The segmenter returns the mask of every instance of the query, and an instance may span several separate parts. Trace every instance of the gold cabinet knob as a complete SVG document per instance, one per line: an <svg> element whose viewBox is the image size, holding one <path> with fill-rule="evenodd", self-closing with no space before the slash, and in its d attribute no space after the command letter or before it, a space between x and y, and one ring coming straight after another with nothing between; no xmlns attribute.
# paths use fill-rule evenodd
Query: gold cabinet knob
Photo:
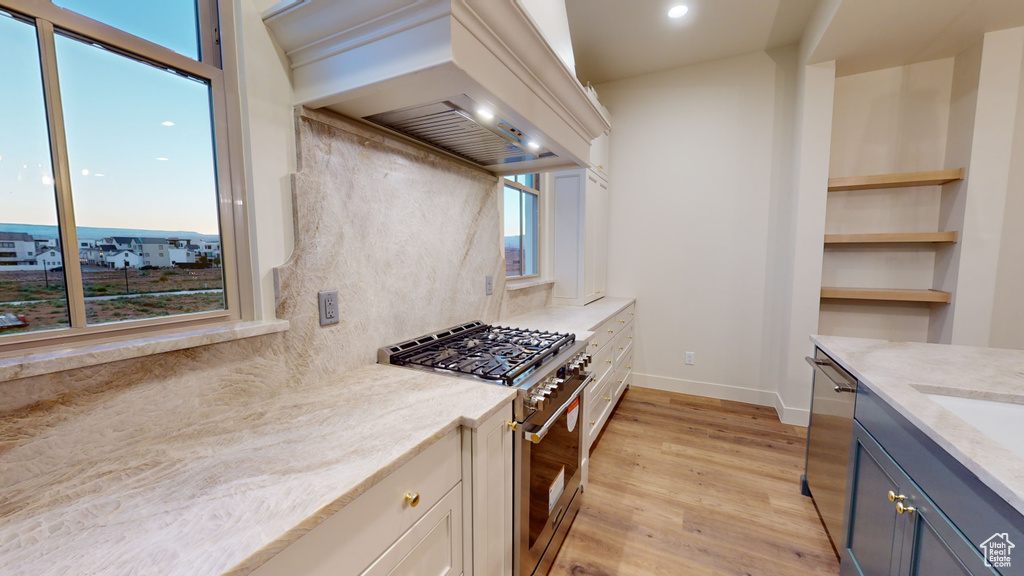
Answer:
<svg viewBox="0 0 1024 576"><path fill-rule="evenodd" d="M632 366L631 368L631 365L627 365L627 369L630 370L631 370Z"/></svg>
<svg viewBox="0 0 1024 576"><path fill-rule="evenodd" d="M605 361L610 364L612 363L612 360L611 361L610 359Z"/></svg>
<svg viewBox="0 0 1024 576"><path fill-rule="evenodd" d="M627 337L629 338L627 339L633 339L633 336L631 335Z"/></svg>
<svg viewBox="0 0 1024 576"><path fill-rule="evenodd" d="M896 509L899 514L910 513L914 513L916 510L916 508L904 505L903 502L896 502Z"/></svg>
<svg viewBox="0 0 1024 576"><path fill-rule="evenodd" d="M614 330L612 329L608 329L609 334L610 333L614 333Z"/></svg>
<svg viewBox="0 0 1024 576"><path fill-rule="evenodd" d="M624 320L620 319L620 323L624 323L623 324L627 322Z"/></svg>
<svg viewBox="0 0 1024 576"><path fill-rule="evenodd" d="M634 312L630 312L630 315L633 316L634 316Z"/></svg>
<svg viewBox="0 0 1024 576"><path fill-rule="evenodd" d="M617 348L620 350L624 350L624 347L620 346Z"/></svg>
<svg viewBox="0 0 1024 576"><path fill-rule="evenodd" d="M887 495L890 502L896 502L897 500L902 501L906 498L904 495L897 495L894 491L890 490Z"/></svg>
<svg viewBox="0 0 1024 576"><path fill-rule="evenodd" d="M618 378L617 383L621 384L624 381L620 379L619 380Z"/></svg>
<svg viewBox="0 0 1024 576"><path fill-rule="evenodd" d="M605 400L609 402L611 401L611 397L605 397Z"/></svg>
<svg viewBox="0 0 1024 576"><path fill-rule="evenodd" d="M592 343L592 346L597 347L599 346L599 344L595 342L596 343Z"/></svg>
<svg viewBox="0 0 1024 576"><path fill-rule="evenodd" d="M600 294L601 292L600 290L596 290L595 293L596 294Z"/></svg>
<svg viewBox="0 0 1024 576"><path fill-rule="evenodd" d="M590 425L595 425L596 423L596 421L592 421L594 420L590 421L589 420Z"/></svg>
<svg viewBox="0 0 1024 576"><path fill-rule="evenodd" d="M420 494L413 492L407 492L404 497L405 501L409 503L410 507L415 507L419 504L420 498Z"/></svg>
<svg viewBox="0 0 1024 576"><path fill-rule="evenodd" d="M518 429L518 423L515 421L511 421L506 423L507 427L514 431Z"/></svg>

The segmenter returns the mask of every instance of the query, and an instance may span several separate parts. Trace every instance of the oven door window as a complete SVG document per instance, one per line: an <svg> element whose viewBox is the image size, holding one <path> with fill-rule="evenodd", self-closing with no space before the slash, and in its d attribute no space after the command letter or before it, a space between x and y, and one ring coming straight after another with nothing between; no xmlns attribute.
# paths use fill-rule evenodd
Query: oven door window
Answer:
<svg viewBox="0 0 1024 576"><path fill-rule="evenodd" d="M568 411L560 416L540 443L530 445L529 549L533 549L538 539L554 514L558 513L565 504L562 500L570 480L579 468L581 428L578 421L571 432L569 432Z"/></svg>

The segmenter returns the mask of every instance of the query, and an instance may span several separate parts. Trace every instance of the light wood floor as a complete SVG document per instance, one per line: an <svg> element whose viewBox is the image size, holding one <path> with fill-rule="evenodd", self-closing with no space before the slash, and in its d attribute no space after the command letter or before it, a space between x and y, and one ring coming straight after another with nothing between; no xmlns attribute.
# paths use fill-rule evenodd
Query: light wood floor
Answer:
<svg viewBox="0 0 1024 576"><path fill-rule="evenodd" d="M799 480L804 464L806 428L782 424L772 408L636 388L626 393L592 452L589 480L580 511L550 571L550 576L683 576L773 576L838 575L838 563L811 500L800 495Z"/></svg>

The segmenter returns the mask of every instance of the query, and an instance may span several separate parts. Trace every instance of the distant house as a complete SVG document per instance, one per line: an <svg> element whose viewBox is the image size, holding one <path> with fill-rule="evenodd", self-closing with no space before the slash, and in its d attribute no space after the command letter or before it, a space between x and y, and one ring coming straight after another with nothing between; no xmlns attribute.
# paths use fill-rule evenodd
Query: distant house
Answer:
<svg viewBox="0 0 1024 576"><path fill-rule="evenodd" d="M133 250L138 246L137 239L132 237L118 237L109 237L101 239L100 244L113 245L118 250Z"/></svg>
<svg viewBox="0 0 1024 576"><path fill-rule="evenodd" d="M219 262L221 257L220 250L220 241L219 240L209 240L211 241L203 240L199 241L199 255L205 257L212 262L216 261Z"/></svg>
<svg viewBox="0 0 1024 576"><path fill-rule="evenodd" d="M49 249L37 254L35 258L35 264L40 269L50 269L63 266L63 258L61 252L53 249Z"/></svg>
<svg viewBox="0 0 1024 576"><path fill-rule="evenodd" d="M143 265L143 258L134 252L127 250L121 250L104 254L103 259L103 264L111 268L119 269L127 267L130 268L138 268Z"/></svg>
<svg viewBox="0 0 1024 576"><path fill-rule="evenodd" d="M196 252L184 248L174 247L170 247L168 250L171 266L180 263L192 263L196 262Z"/></svg>
<svg viewBox="0 0 1024 576"><path fill-rule="evenodd" d="M135 239L138 247L134 251L142 255L144 265L148 265L160 267L166 267L171 266L170 249L171 245L166 238L143 237Z"/></svg>
<svg viewBox="0 0 1024 576"><path fill-rule="evenodd" d="M34 262L36 253L36 246L34 238L30 235L25 233L7 232L0 232L0 266L20 266L29 265Z"/></svg>

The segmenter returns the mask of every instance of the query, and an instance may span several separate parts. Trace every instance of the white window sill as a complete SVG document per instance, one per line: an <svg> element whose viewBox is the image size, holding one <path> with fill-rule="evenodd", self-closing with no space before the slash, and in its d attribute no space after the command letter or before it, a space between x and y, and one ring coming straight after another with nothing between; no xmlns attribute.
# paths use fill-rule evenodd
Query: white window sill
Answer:
<svg viewBox="0 0 1024 576"><path fill-rule="evenodd" d="M553 279L530 278L525 280L511 281L507 281L505 287L505 291L514 291L547 285L553 285L556 281Z"/></svg>
<svg viewBox="0 0 1024 576"><path fill-rule="evenodd" d="M53 347L27 352L23 350L0 358L0 382L70 370L111 362L275 333L286 331L289 326L288 320L274 320L266 321L238 322L160 333L147 336L92 344L87 343L73 346Z"/></svg>

